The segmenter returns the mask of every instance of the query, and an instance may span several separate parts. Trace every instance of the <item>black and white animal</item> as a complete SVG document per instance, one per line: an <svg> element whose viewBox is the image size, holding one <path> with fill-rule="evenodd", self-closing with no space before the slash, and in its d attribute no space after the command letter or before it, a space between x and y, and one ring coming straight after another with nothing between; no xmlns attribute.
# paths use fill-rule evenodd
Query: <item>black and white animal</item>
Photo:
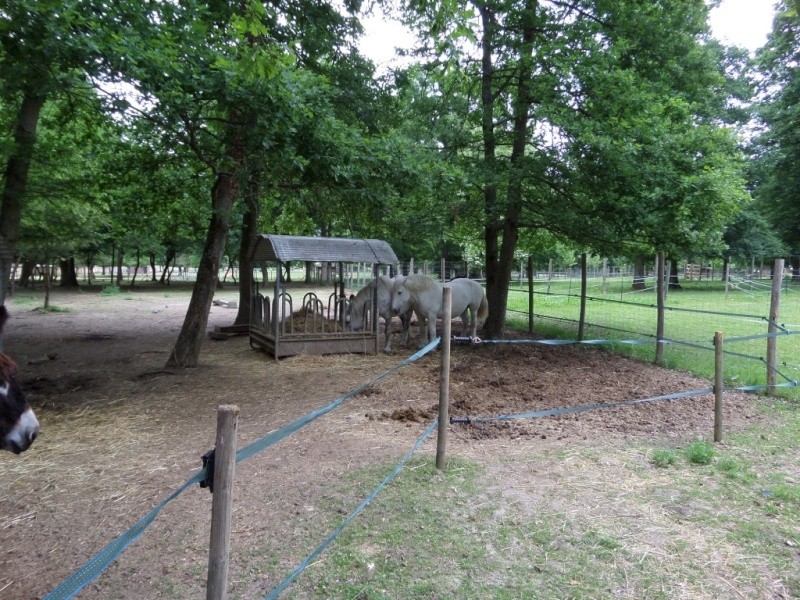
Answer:
<svg viewBox="0 0 800 600"><path fill-rule="evenodd" d="M39 431L39 423L33 411L27 402L21 387L16 378L17 370L17 365L8 355L0 352L0 450L8 450L18 455L28 449L36 438ZM0 334L8 317L6 306L0 306Z"/></svg>

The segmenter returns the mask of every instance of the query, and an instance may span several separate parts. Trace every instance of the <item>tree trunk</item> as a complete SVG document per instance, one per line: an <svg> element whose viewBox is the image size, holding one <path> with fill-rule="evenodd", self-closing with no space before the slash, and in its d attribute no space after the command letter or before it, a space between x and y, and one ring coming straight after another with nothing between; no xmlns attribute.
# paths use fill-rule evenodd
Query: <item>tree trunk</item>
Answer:
<svg viewBox="0 0 800 600"><path fill-rule="evenodd" d="M494 37L497 33L496 17L491 8L482 4L478 4L482 22L482 33L481 97L483 152L488 176L484 191L484 207L485 229L484 234L486 269L486 290L489 307L489 313L482 332L483 337L496 337L502 330L505 316L504 312L498 312L495 308L501 306L501 283L502 277L499 271L498 243L500 231L500 221L498 217L497 186L492 175L496 169L496 143L493 113L495 98L493 91L494 69L493 61Z"/></svg>
<svg viewBox="0 0 800 600"><path fill-rule="evenodd" d="M86 274L87 284L90 285L92 284L93 269L95 264L95 257L93 253L91 253L86 256L86 260L85 264L86 268Z"/></svg>
<svg viewBox="0 0 800 600"><path fill-rule="evenodd" d="M151 271L151 282L157 282L156 263L156 256L154 252L149 253L149 260Z"/></svg>
<svg viewBox="0 0 800 600"><path fill-rule="evenodd" d="M225 249L225 244L230 224L232 206L238 191L238 172L224 172L218 174L212 190L212 215L190 302L182 328L172 352L166 364L166 368L191 368L197 365L219 272L220 263ZM236 151L232 150L237 168L241 163L242 158Z"/></svg>
<svg viewBox="0 0 800 600"><path fill-rule="evenodd" d="M78 288L79 286L75 269L75 265L74 256L68 259L59 261L60 277L60 287L67 288Z"/></svg>
<svg viewBox="0 0 800 600"><path fill-rule="evenodd" d="M679 281L678 260L670 260L670 268L668 290L681 290L682 288Z"/></svg>
<svg viewBox="0 0 800 600"><path fill-rule="evenodd" d="M285 269L285 273L283 279L284 283L292 283L291 274L291 261L287 261L284 263ZM324 267L324 262L323 264L323 269Z"/></svg>
<svg viewBox="0 0 800 600"><path fill-rule="evenodd" d="M50 264L49 257L46 252L45 257L45 261L43 266L44 272L43 282L44 286L45 295L44 296L44 309L47 310L50 308L50 295L51 283Z"/></svg>
<svg viewBox="0 0 800 600"><path fill-rule="evenodd" d="M167 248L165 254L165 263L161 275L159 282L162 286L167 284L167 278L170 267L170 265L175 258L176 254L172 248Z"/></svg>
<svg viewBox="0 0 800 600"><path fill-rule="evenodd" d="M251 299L253 275L253 266L250 255L250 244L257 233L259 208L258 201L259 186L258 181L260 174L251 174L248 183L247 193L244 199L246 204L245 210L242 220L242 232L239 253L240 276L239 283L239 300L238 311L233 325L248 324L250 319Z"/></svg>
<svg viewBox="0 0 800 600"><path fill-rule="evenodd" d="M133 275L131 279L130 287L134 287L136 279L141 262L141 254L139 249L137 249L136 254L136 261Z"/></svg>
<svg viewBox="0 0 800 600"><path fill-rule="evenodd" d="M45 96L26 94L22 100L16 123L14 137L14 145L6 166L2 199L0 203L0 235L5 241L10 254L14 255L19 235L21 217L30 164L35 147L37 126L41 109L45 101ZM7 289L10 282L11 264L3 264L2 282L0 293ZM4 303L4 297L0 299L0 304Z"/></svg>
<svg viewBox="0 0 800 600"><path fill-rule="evenodd" d="M36 264L34 260L30 259L24 259L22 262L21 275L20 273L19 285L26 288L33 287L33 279L34 271Z"/></svg>
<svg viewBox="0 0 800 600"><path fill-rule="evenodd" d="M513 141L510 159L510 173L502 225L502 240L498 259L491 264L489 260L489 244L487 244L487 298L489 305L489 314L483 328L483 335L489 339L502 337L505 320L509 287L515 252L519 235L519 221L521 212L523 188L523 175L521 166L524 159L528 133L529 110L533 102L531 95L530 84L532 73L532 59L536 2L532 0L527 0L522 17L522 23L519 72L517 76L513 126ZM498 228L494 219L489 221L491 229L492 249L496 252ZM484 56L484 66L488 63L491 76L491 57ZM484 91L482 97L484 102L487 98ZM494 34L495 28L491 27L490 33ZM491 279L489 275L490 270L494 271ZM492 117L484 113L484 119Z"/></svg>
<svg viewBox="0 0 800 600"><path fill-rule="evenodd" d="M634 290L643 290L646 288L645 275L645 257L640 255L635 258L634 265L634 274L632 288Z"/></svg>
<svg viewBox="0 0 800 600"><path fill-rule="evenodd" d="M124 252L122 247L120 245L117 255L117 265L116 274L117 272L115 283L117 286L121 286L123 282L123 278L121 269L123 264Z"/></svg>

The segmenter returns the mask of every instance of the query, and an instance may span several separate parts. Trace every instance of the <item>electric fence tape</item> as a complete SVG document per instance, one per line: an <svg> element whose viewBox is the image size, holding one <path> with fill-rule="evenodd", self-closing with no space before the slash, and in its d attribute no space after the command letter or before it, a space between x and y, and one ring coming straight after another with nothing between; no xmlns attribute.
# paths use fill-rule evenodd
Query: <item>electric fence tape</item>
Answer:
<svg viewBox="0 0 800 600"><path fill-rule="evenodd" d="M366 499L361 502L327 538L305 559L280 583L270 591L264 600L276 600L287 587L304 572L311 562L319 556L363 510L377 495L387 485L393 480L403 467L429 436L438 423L438 418L434 420L423 433L412 448L408 451L401 461L395 468L375 489Z"/></svg>
<svg viewBox="0 0 800 600"><path fill-rule="evenodd" d="M531 419L569 414L574 414L594 410L655 402L659 401L684 398L713 393L714 387L700 389L647 398L610 403L598 403L552 409L547 409L529 412L495 416L496 417L478 417L470 419L473 422L485 422L498 421Z"/></svg>
<svg viewBox="0 0 800 600"><path fill-rule="evenodd" d="M191 478L155 507L128 530L119 536L43 598L43 600L70 600L107 568L138 538L167 504L176 498L192 485L200 482L205 477L205 469L194 474ZM346 400L356 395L376 382L385 378L404 367L418 360L436 348L441 340L437 337L430 343L389 370L328 404L284 426L239 450L236 455L236 463L241 462L284 439L304 426L338 407Z"/></svg>

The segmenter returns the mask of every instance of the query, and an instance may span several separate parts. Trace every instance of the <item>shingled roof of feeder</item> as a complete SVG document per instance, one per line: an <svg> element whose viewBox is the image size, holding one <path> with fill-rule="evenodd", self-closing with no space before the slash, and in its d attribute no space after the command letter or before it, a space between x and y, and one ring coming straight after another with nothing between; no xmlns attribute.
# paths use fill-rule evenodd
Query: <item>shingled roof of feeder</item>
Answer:
<svg viewBox="0 0 800 600"><path fill-rule="evenodd" d="M399 262L390 245L386 241L371 239L360 239L260 234L255 238L251 248L252 260L329 262L359 262L394 265Z"/></svg>

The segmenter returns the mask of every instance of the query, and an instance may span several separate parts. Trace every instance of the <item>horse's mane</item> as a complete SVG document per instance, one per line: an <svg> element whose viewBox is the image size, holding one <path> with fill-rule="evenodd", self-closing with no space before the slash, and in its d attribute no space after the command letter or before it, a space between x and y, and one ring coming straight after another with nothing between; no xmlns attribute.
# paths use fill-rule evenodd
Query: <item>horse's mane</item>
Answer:
<svg viewBox="0 0 800 600"><path fill-rule="evenodd" d="M415 274L407 276L404 283L406 288L413 292L422 292L436 288L437 282L428 276L420 274Z"/></svg>
<svg viewBox="0 0 800 600"><path fill-rule="evenodd" d="M354 303L359 303L366 300L371 294L374 285L374 281L370 281L365 287L358 291L354 299Z"/></svg>
<svg viewBox="0 0 800 600"><path fill-rule="evenodd" d="M0 353L0 381L7 381L18 372L18 367L14 360L9 356L3 353Z"/></svg>

